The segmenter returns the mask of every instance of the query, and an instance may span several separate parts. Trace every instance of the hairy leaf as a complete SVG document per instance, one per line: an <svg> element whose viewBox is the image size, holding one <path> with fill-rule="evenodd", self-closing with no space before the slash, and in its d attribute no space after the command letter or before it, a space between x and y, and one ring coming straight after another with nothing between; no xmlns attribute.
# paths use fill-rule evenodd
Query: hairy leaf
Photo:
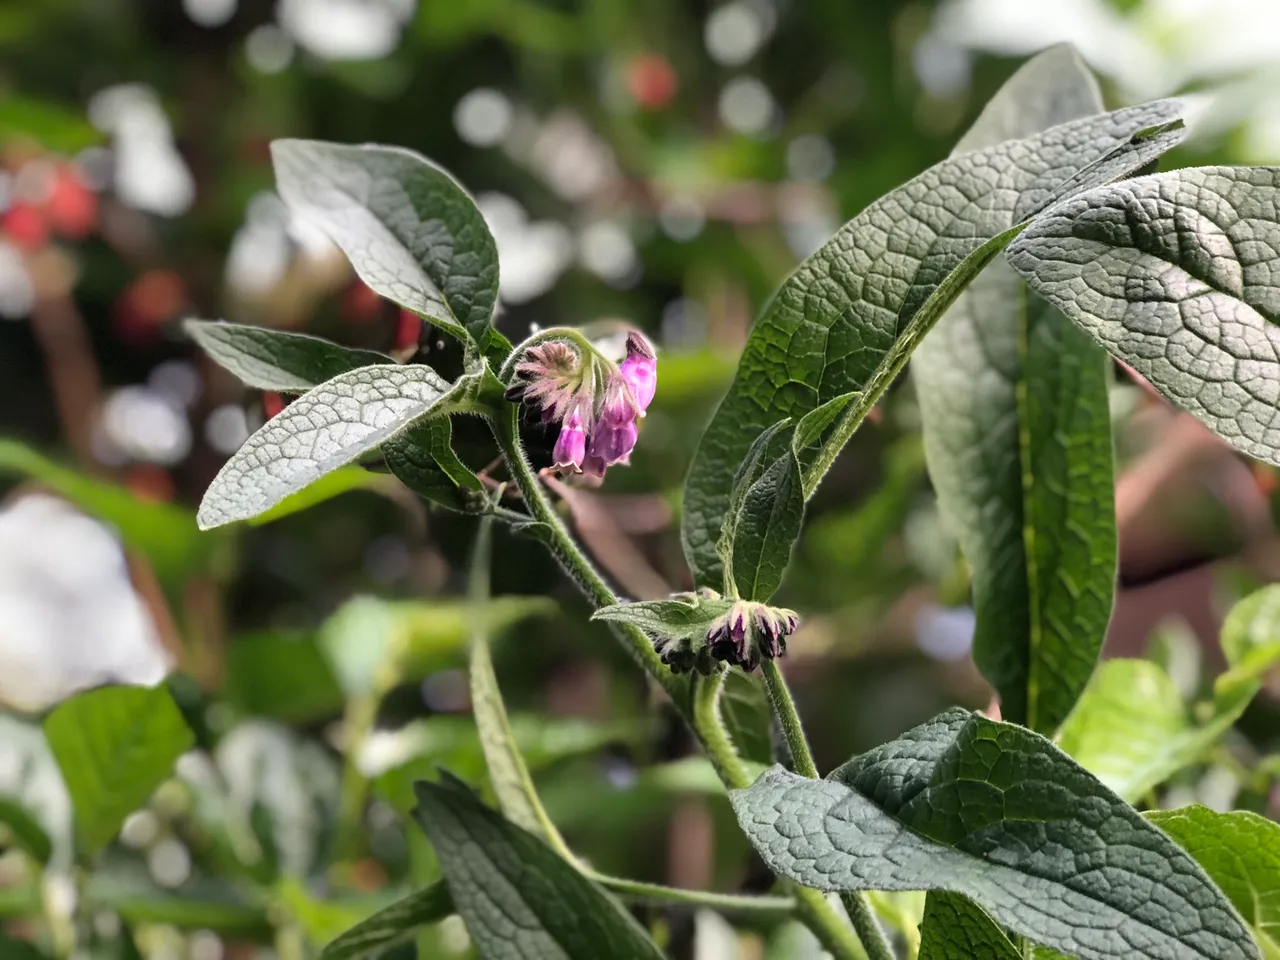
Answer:
<svg viewBox="0 0 1280 960"><path fill-rule="evenodd" d="M919 960L1022 960L1022 956L1000 927L978 906L965 896L944 891L933 891L928 894L920 930L921 938Z"/></svg>
<svg viewBox="0 0 1280 960"><path fill-rule="evenodd" d="M760 431L787 417L795 418L845 393L858 392L812 471L811 490L840 446L900 370L918 341L964 286L1012 236L1007 225L1031 216L1062 193L1133 172L1177 141L1177 130L1149 130L1175 117L1179 104L1165 101L1059 125L1036 136L953 157L933 167L870 206L842 228L783 284L753 329L733 383L703 437L686 482L682 534L688 560L700 585L718 583L721 565L714 546L737 466Z"/></svg>
<svg viewBox="0 0 1280 960"><path fill-rule="evenodd" d="M301 393L340 374L366 366L391 363L391 358L377 352L347 348L313 336L245 325L191 319L184 322L184 329L212 359L250 387L288 393Z"/></svg>
<svg viewBox="0 0 1280 960"><path fill-rule="evenodd" d="M195 743L193 737L166 686L152 688L119 686L102 687L82 693L55 708L43 722L46 738L58 762L74 806L78 831L87 852L94 853L115 836L126 816L141 806L170 773L175 760Z"/></svg>
<svg viewBox="0 0 1280 960"><path fill-rule="evenodd" d="M708 599L689 593L676 595L666 600L644 601L617 604L599 608L592 615L592 619L629 623L655 635L678 639L694 639L705 634L712 621L726 613L732 605L732 600Z"/></svg>
<svg viewBox="0 0 1280 960"><path fill-rule="evenodd" d="M1254 937L1266 960L1280 960L1280 825L1254 813L1245 811L1219 813L1202 806L1192 806L1176 810L1151 812L1146 816L1193 856L1228 897L1252 929Z"/></svg>
<svg viewBox="0 0 1280 960"><path fill-rule="evenodd" d="M1221 641L1230 669L1215 681L1213 699L1201 709L1189 711L1169 676L1157 664L1140 660L1115 659L1101 664L1058 736L1060 746L1123 798L1133 803L1181 770L1199 761L1226 733L1261 689L1261 677L1280 660L1280 586L1272 585L1255 592L1234 607L1223 625Z"/></svg>
<svg viewBox="0 0 1280 960"><path fill-rule="evenodd" d="M457 912L462 916L483 960L515 960L532 957L549 960L598 960L603 957L660 960L662 954L633 918L599 886L537 838L484 807L465 785L445 773L439 783L419 782L414 785L418 800L415 817L436 848Z"/></svg>
<svg viewBox="0 0 1280 960"><path fill-rule="evenodd" d="M803 522L805 503L800 465L789 450L774 462L748 489L737 518L732 545L732 566L735 587L739 596L747 600L767 602L780 586Z"/></svg>
<svg viewBox="0 0 1280 960"><path fill-rule="evenodd" d="M276 140L271 147L278 188L286 204L322 228L345 253L362 280L377 293L426 318L484 352L493 334L490 323L498 292L498 261L495 243L482 216L469 195L446 172L411 150L375 145L353 146L303 140Z"/></svg>
<svg viewBox="0 0 1280 960"><path fill-rule="evenodd" d="M486 506L483 484L459 458L452 448L452 423L447 417L422 421L414 424L382 445L381 450L385 463L394 475L412 491L438 505L461 512L481 512Z"/></svg>
<svg viewBox="0 0 1280 960"><path fill-rule="evenodd" d="M1243 454L1280 465L1280 286L1274 278L1280 262L1280 167L1206 167L1145 176L1088 191L1043 213L1008 250L1008 260L1035 290L1082 327L1110 352L1130 365L1174 404L1195 416Z"/></svg>
<svg viewBox="0 0 1280 960"><path fill-rule="evenodd" d="M210 357L251 387L282 392L304 392L338 375L370 366L391 364L391 357L370 351L348 349L311 336L235 324L188 320L184 327ZM463 510L473 506L472 492L483 489L475 475L458 459L451 446L451 423L442 417L414 425L388 440L381 449L385 462L398 479L425 498L452 509ZM353 469L329 474L332 489L319 490L322 484L311 485L306 493L292 495L268 512L253 519L254 525L273 521L351 488L381 483L377 476ZM335 479L341 475L350 480L350 487Z"/></svg>
<svg viewBox="0 0 1280 960"><path fill-rule="evenodd" d="M477 396L485 380L482 373L465 375L451 386L427 366L380 365L366 367L335 377L300 397L255 433L223 467L205 493L197 518L202 530L254 517L321 477L371 451L421 419L481 409Z"/></svg>
<svg viewBox="0 0 1280 960"><path fill-rule="evenodd" d="M977 277L915 351L912 362L931 478L944 520L952 527L971 569L976 619L973 659L999 693L1003 717L1051 736L1069 712L1093 670L1110 619L1115 575L1116 542L1106 355L1085 334L1032 293L1006 264L997 260ZM1096 81L1071 47L1060 45L1031 60L1005 84L955 150L959 153L989 146L1102 110Z"/></svg>
<svg viewBox="0 0 1280 960"><path fill-rule="evenodd" d="M1044 738L1026 729L956 708L835 770L826 780L809 780L772 767L750 788L730 793L739 822L766 863L780 875L823 890L943 890L971 897L999 923L1032 940L1086 960L1244 960L1258 955L1238 914L1193 860L1113 793Z"/></svg>
<svg viewBox="0 0 1280 960"><path fill-rule="evenodd" d="M371 956L412 936L422 927L436 923L454 913L453 902L446 883L440 880L410 894L355 925L327 945L321 953L321 960L346 960L350 958Z"/></svg>

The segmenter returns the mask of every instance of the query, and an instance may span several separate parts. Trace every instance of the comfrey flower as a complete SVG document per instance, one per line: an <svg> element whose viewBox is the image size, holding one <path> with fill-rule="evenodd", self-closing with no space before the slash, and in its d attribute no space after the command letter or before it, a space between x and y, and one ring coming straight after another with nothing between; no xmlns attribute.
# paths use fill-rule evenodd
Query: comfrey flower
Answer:
<svg viewBox="0 0 1280 960"><path fill-rule="evenodd" d="M609 466L628 463L638 437L638 423L656 392L656 354L646 339L633 331L627 338L626 356L619 366L603 355L578 334L566 332L566 339L546 339L528 348L515 366L515 377L506 394L509 400L522 402L539 409L544 423L561 423L561 430L553 452L555 468L602 479Z"/></svg>
<svg viewBox="0 0 1280 960"><path fill-rule="evenodd" d="M799 622L797 614L789 609L771 607L762 603L738 600L727 612L712 622L705 637L711 654L715 659L739 665L749 672L756 668L762 658L777 659L786 653L786 637L797 629Z"/></svg>

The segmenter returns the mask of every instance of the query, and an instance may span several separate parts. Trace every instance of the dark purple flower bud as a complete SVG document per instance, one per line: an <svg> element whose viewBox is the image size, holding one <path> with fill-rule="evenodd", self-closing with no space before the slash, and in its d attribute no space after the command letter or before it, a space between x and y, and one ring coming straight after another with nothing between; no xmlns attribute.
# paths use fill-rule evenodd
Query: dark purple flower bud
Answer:
<svg viewBox="0 0 1280 960"><path fill-rule="evenodd" d="M655 395L657 382L656 355L646 339L635 331L628 336L627 345L627 355L620 365L619 370L622 377L630 388L639 416L643 416Z"/></svg>
<svg viewBox="0 0 1280 960"><path fill-rule="evenodd" d="M586 453L587 437L580 406L575 406L565 418L553 450L554 466L559 469L567 469L581 473Z"/></svg>
<svg viewBox="0 0 1280 960"><path fill-rule="evenodd" d="M709 650L716 659L738 664L748 671L756 669L762 657L775 659L786 653L786 637L799 623L794 611L780 608L773 608L761 603L740 600L735 602L728 612L711 623L706 635Z"/></svg>

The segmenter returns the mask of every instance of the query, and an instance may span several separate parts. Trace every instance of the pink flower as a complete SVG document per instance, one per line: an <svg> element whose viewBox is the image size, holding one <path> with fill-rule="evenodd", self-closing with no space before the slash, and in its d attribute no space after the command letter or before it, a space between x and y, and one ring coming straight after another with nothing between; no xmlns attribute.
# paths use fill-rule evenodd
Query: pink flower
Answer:
<svg viewBox="0 0 1280 960"><path fill-rule="evenodd" d="M589 453L591 458L600 460L607 466L626 460L635 446L639 434L634 419L619 421L608 418L602 415L592 432Z"/></svg>
<svg viewBox="0 0 1280 960"><path fill-rule="evenodd" d="M627 338L627 354L620 366L620 372L630 389L638 409L638 414L643 417L655 394L657 382L656 355L646 339L636 332L632 332Z"/></svg>
<svg viewBox="0 0 1280 960"><path fill-rule="evenodd" d="M559 469L570 469L576 472L582 472L584 459L586 455L587 435L579 406L575 405L564 420L553 451L554 466Z"/></svg>

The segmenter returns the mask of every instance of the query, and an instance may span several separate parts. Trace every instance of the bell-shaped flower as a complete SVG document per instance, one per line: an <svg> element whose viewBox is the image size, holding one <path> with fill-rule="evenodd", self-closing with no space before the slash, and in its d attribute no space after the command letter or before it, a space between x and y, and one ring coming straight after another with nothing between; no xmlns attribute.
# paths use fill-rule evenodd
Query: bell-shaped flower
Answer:
<svg viewBox="0 0 1280 960"><path fill-rule="evenodd" d="M639 416L644 415L656 392L657 382L657 365L656 354L646 339L638 333L632 331L627 340L627 354L619 368L621 376L630 388Z"/></svg>

